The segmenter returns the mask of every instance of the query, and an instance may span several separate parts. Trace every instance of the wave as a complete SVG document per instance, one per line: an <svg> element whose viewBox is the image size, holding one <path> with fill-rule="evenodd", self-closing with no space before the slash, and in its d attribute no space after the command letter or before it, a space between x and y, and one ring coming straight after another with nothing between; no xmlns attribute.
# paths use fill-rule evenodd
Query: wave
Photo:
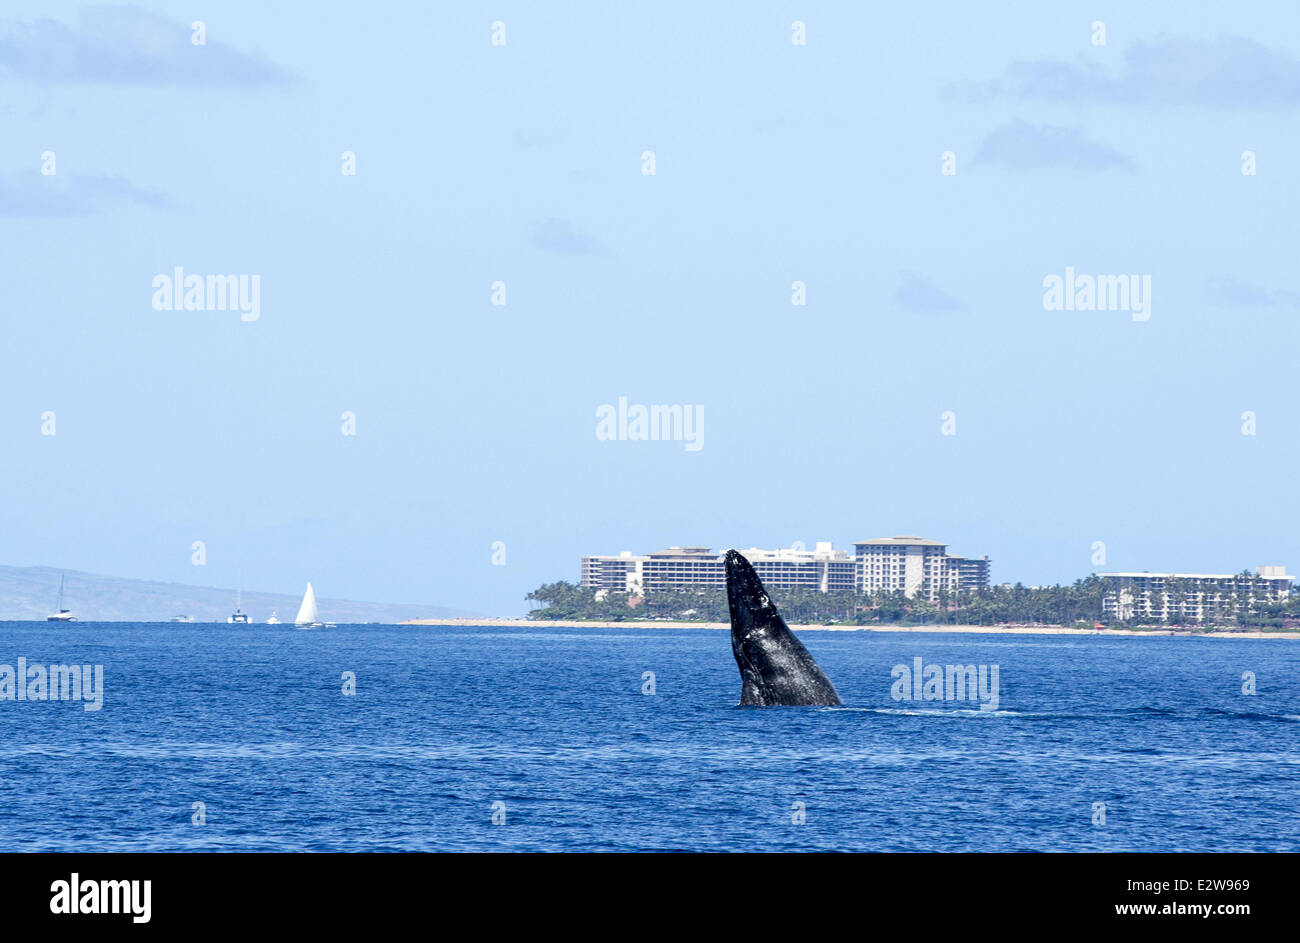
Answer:
<svg viewBox="0 0 1300 943"><path fill-rule="evenodd" d="M1247 720L1256 720L1282 722L1289 722L1300 721L1300 715L1288 714L1277 714L1255 711L1238 711L1215 708L1204 708L1205 713L1232 719Z"/></svg>
<svg viewBox="0 0 1300 943"><path fill-rule="evenodd" d="M1074 712L1050 711L1026 711L1010 709L982 710L975 708L950 709L930 708L882 708L853 706L823 707L827 711L859 712L893 716L974 717L980 716L1061 720L1110 720L1126 717L1178 717L1182 719L1196 719L1191 712L1184 713L1174 709L1142 706L1087 714ZM1215 708L1203 708L1204 713L1236 720L1251 720L1281 722L1300 722L1300 715L1251 711L1234 711Z"/></svg>
<svg viewBox="0 0 1300 943"><path fill-rule="evenodd" d="M1040 714L1009 710L953 709L949 710L927 709L876 708L839 706L823 708L827 711L860 712L900 716L958 716L1020 717L1037 716L1065 716L1063 715Z"/></svg>

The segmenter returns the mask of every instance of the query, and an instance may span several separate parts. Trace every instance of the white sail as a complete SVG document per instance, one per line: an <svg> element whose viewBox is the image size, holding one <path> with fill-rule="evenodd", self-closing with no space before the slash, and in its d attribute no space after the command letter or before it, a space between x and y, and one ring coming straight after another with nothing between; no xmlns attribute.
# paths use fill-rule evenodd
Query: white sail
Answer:
<svg viewBox="0 0 1300 943"><path fill-rule="evenodd" d="M302 603L295 619L295 625L307 625L317 623L318 615L316 599L312 585L308 582L305 594Z"/></svg>

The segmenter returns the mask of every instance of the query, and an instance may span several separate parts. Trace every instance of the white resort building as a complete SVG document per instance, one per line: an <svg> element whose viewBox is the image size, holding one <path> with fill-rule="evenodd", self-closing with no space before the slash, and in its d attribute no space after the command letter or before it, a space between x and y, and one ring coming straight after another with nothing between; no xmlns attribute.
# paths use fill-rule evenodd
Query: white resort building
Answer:
<svg viewBox="0 0 1300 943"><path fill-rule="evenodd" d="M920 595L934 602L942 592L988 587L989 558L964 558L946 554L946 544L905 536L856 543L857 556L833 548L831 542L817 542L811 551L800 546L771 550L753 548L741 550L769 589L802 589L830 592L848 591L868 595L880 591L900 591L910 598ZM594 555L581 557L581 585L586 588L642 595L667 589L691 587L726 588L723 555L703 546L683 546L644 555L633 555L629 550L615 556Z"/></svg>
<svg viewBox="0 0 1300 943"><path fill-rule="evenodd" d="M964 590L988 588L989 580L989 557L965 558L947 553L947 544L914 536L896 536L855 543L856 574L855 587L861 594L873 594L879 591L902 591L907 598L919 596L935 602L941 592L952 595Z"/></svg>
<svg viewBox="0 0 1300 943"><path fill-rule="evenodd" d="M1286 574L1286 566L1265 565L1257 567L1255 573L1222 574L1166 573L1111 573L1098 575L1109 584L1103 599L1103 613L1116 621L1143 618L1173 622L1204 621L1218 618L1231 619L1236 613L1249 611L1256 603L1275 602L1287 598L1294 578Z"/></svg>

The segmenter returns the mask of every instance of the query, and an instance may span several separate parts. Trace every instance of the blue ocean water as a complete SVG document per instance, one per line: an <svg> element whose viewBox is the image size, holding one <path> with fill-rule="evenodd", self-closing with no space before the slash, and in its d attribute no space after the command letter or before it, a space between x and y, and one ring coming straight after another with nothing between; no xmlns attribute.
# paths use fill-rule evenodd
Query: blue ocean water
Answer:
<svg viewBox="0 0 1300 943"><path fill-rule="evenodd" d="M426 850L1297 851L1300 843L1300 641L1170 637L1019 636L810 631L800 634L846 701L844 708L736 708L740 683L725 631L353 626L306 632L269 626L0 623L0 664L103 664L104 707L89 713L78 703L0 700L0 850L61 851L248 850ZM1000 709L980 712L973 703L893 700L890 670L917 657L928 663L999 665ZM1255 675L1258 694L1241 693L1246 671ZM343 694L344 672L355 672L355 695ZM644 672L654 672L655 694L642 694ZM504 825L493 825L493 803L504 803ZM193 824L196 802L204 803L205 825Z"/></svg>

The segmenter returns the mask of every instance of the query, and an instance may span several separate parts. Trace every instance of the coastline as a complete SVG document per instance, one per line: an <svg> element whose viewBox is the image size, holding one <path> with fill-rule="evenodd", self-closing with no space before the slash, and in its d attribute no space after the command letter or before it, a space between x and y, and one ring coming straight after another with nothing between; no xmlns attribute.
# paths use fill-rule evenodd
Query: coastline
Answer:
<svg viewBox="0 0 1300 943"><path fill-rule="evenodd" d="M1061 626L1000 625L994 626L964 625L923 625L913 626L891 625L832 625L791 623L789 628L812 631L979 634L1018 635L1146 636L1157 637L1179 636L1238 639L1300 639L1300 631L1263 632L1259 631L1239 632L1216 631L1200 632L1182 629L1111 629L1095 630ZM479 619L426 619L408 620L397 624L405 626L461 627L470 626L528 628L550 628L583 627L610 629L729 629L731 624L722 622L691 622L644 620L608 621L560 620L538 620L483 617Z"/></svg>

